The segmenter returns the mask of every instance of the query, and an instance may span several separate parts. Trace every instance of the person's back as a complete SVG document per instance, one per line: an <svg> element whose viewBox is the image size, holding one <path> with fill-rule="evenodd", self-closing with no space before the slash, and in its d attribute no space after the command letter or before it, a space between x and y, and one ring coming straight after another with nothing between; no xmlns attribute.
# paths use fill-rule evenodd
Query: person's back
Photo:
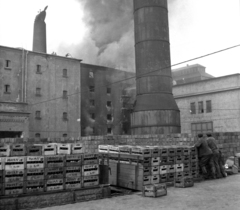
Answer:
<svg viewBox="0 0 240 210"><path fill-rule="evenodd" d="M207 138L207 143L210 149L211 149L213 153L219 153L219 150L217 146L216 140L211 136Z"/></svg>
<svg viewBox="0 0 240 210"><path fill-rule="evenodd" d="M201 137L199 141L194 145L197 147L198 147L198 156L200 157L212 154L212 152L208 145L208 144L205 138Z"/></svg>

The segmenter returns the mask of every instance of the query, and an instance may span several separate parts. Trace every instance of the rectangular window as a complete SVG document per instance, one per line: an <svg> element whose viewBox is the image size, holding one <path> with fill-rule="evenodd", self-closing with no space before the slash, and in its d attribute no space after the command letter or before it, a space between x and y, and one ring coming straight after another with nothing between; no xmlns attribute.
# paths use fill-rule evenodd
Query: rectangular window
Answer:
<svg viewBox="0 0 240 210"><path fill-rule="evenodd" d="M63 97L64 99L68 98L68 93L65 89L63 92Z"/></svg>
<svg viewBox="0 0 240 210"><path fill-rule="evenodd" d="M10 69L11 67L11 61L10 60L6 60L5 63L5 67L6 69Z"/></svg>
<svg viewBox="0 0 240 210"><path fill-rule="evenodd" d="M200 122L198 123L192 123L191 126L191 131L193 134L204 133L209 133L213 132L213 122Z"/></svg>
<svg viewBox="0 0 240 210"><path fill-rule="evenodd" d="M198 102L198 113L204 113L203 101L199 101L201 102Z"/></svg>
<svg viewBox="0 0 240 210"><path fill-rule="evenodd" d="M107 128L107 134L112 134L112 128Z"/></svg>
<svg viewBox="0 0 240 210"><path fill-rule="evenodd" d="M41 119L41 111L36 111L35 114L35 118L37 119Z"/></svg>
<svg viewBox="0 0 240 210"><path fill-rule="evenodd" d="M193 103L190 103L190 110L191 114L196 114L196 109L195 102L191 102Z"/></svg>
<svg viewBox="0 0 240 210"><path fill-rule="evenodd" d="M107 120L110 121L112 120L112 115L110 114L107 115Z"/></svg>
<svg viewBox="0 0 240 210"><path fill-rule="evenodd" d="M94 86L89 86L89 91L93 93L94 91L95 93L95 90Z"/></svg>
<svg viewBox="0 0 240 210"><path fill-rule="evenodd" d="M212 112L212 109L211 100L207 100L209 101L206 101L206 112L208 113Z"/></svg>
<svg viewBox="0 0 240 210"><path fill-rule="evenodd" d="M37 65L36 69L36 73L39 74L43 73L42 72L41 69L41 65Z"/></svg>
<svg viewBox="0 0 240 210"><path fill-rule="evenodd" d="M63 120L66 121L68 120L68 116L67 112L64 112L63 115Z"/></svg>
<svg viewBox="0 0 240 210"><path fill-rule="evenodd" d="M107 94L111 94L111 88L108 87L107 90Z"/></svg>
<svg viewBox="0 0 240 210"><path fill-rule="evenodd" d="M5 85L4 88L4 93L6 94L10 94L11 92L10 85Z"/></svg>
<svg viewBox="0 0 240 210"><path fill-rule="evenodd" d="M67 69L63 69L63 77L67 77Z"/></svg>
<svg viewBox="0 0 240 210"><path fill-rule="evenodd" d="M41 96L41 88L36 88L36 96Z"/></svg>
<svg viewBox="0 0 240 210"><path fill-rule="evenodd" d="M94 75L92 71L90 71L89 74L89 78L94 78Z"/></svg>
<svg viewBox="0 0 240 210"><path fill-rule="evenodd" d="M112 102L111 101L107 101L107 106L110 107L112 106Z"/></svg>
<svg viewBox="0 0 240 210"><path fill-rule="evenodd" d="M90 102L90 106L95 106L95 100L92 99L88 102Z"/></svg>
<svg viewBox="0 0 240 210"><path fill-rule="evenodd" d="M94 121L95 117L95 113L91 113L91 119L93 119Z"/></svg>

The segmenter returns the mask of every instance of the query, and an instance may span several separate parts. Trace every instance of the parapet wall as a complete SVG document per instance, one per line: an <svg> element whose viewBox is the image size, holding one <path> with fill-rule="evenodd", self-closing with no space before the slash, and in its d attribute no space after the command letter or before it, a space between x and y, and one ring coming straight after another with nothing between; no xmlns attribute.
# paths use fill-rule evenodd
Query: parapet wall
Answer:
<svg viewBox="0 0 240 210"><path fill-rule="evenodd" d="M80 139L68 139L64 138L50 139L0 139L0 143L6 143L10 144L14 143L37 144L60 143L64 144L67 143L82 143L84 147L84 153L94 153L98 152L98 146L103 144L108 145L125 145L148 146L172 146L176 145L180 146L187 145L189 146L194 144L198 139L192 134L170 134L168 135L136 135L102 136L93 136L83 137ZM217 140L218 145L225 157L233 156L236 153L240 153L240 132L227 132L223 133L214 133L211 135Z"/></svg>

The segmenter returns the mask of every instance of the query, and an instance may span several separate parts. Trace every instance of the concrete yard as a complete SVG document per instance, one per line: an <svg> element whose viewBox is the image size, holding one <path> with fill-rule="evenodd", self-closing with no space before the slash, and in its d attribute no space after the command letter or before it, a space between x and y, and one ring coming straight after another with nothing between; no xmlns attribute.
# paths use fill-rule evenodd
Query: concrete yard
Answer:
<svg viewBox="0 0 240 210"><path fill-rule="evenodd" d="M121 196L98 200L91 201L54 207L44 208L42 210L110 210L152 210L162 209L166 210L171 209L184 210L188 209L193 210L197 209L208 210L223 209L236 210L240 210L240 174L228 176L226 179L219 179L215 180L203 181L199 183L195 183L194 187L190 188L179 188L169 187L167 196L155 198L146 197L142 197L141 192L134 193L130 195Z"/></svg>

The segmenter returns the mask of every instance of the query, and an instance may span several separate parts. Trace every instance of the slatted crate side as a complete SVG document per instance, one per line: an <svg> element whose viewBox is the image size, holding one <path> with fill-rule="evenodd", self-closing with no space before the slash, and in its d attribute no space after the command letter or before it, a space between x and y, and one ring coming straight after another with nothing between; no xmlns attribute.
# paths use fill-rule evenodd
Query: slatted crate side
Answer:
<svg viewBox="0 0 240 210"><path fill-rule="evenodd" d="M159 166L161 162L161 161L160 157L152 157L151 160L151 166Z"/></svg>
<svg viewBox="0 0 240 210"><path fill-rule="evenodd" d="M84 152L84 147L82 143L75 143L77 144L72 144L71 150L71 154L83 154Z"/></svg>
<svg viewBox="0 0 240 210"><path fill-rule="evenodd" d="M175 173L176 168L175 170L175 164L172 165L168 165L167 168L167 173Z"/></svg>
<svg viewBox="0 0 240 210"><path fill-rule="evenodd" d="M144 157L151 157L151 150L149 148L143 147L132 147L131 154L134 155L138 155Z"/></svg>
<svg viewBox="0 0 240 210"><path fill-rule="evenodd" d="M152 166L151 169L151 175L156 175L160 174L160 166Z"/></svg>
<svg viewBox="0 0 240 210"><path fill-rule="evenodd" d="M45 156L45 167L49 168L56 167L64 167L65 165L65 155L55 155L51 156Z"/></svg>
<svg viewBox="0 0 240 210"><path fill-rule="evenodd" d="M0 183L3 183L3 170L0 170Z"/></svg>
<svg viewBox="0 0 240 210"><path fill-rule="evenodd" d="M17 156L25 156L26 154L26 148L25 144L13 144L9 147L11 148L11 152L10 153L12 157Z"/></svg>
<svg viewBox="0 0 240 210"><path fill-rule="evenodd" d="M57 151L57 146L54 144L44 144L43 147L43 154L44 156L51 155L56 155Z"/></svg>
<svg viewBox="0 0 240 210"><path fill-rule="evenodd" d="M87 176L98 175L99 173L99 166L98 164L95 164L91 165L83 165L82 168L82 174L83 176Z"/></svg>
<svg viewBox="0 0 240 210"><path fill-rule="evenodd" d="M44 178L45 180L54 179L63 179L65 176L64 172L65 172L64 168L62 167L55 167L57 168L53 167L55 168L45 168L45 178Z"/></svg>
<svg viewBox="0 0 240 210"><path fill-rule="evenodd" d="M64 188L64 179L53 179L49 180L45 180L45 187L46 191L56 191L63 190Z"/></svg>
<svg viewBox="0 0 240 210"><path fill-rule="evenodd" d="M144 186L142 192L144 197L158 197L162 196L167 195L167 189L166 184L150 184L152 185L148 185Z"/></svg>
<svg viewBox="0 0 240 210"><path fill-rule="evenodd" d="M20 157L6 157L5 160L5 170L21 170L25 169L25 166L26 160L24 156Z"/></svg>
<svg viewBox="0 0 240 210"><path fill-rule="evenodd" d="M4 193L4 195L12 195L23 194L24 192L24 182L15 182L13 183L6 183L2 184L4 185L3 189Z"/></svg>
<svg viewBox="0 0 240 210"><path fill-rule="evenodd" d="M43 146L41 145L27 145L26 150L26 155L29 156L39 156L43 155Z"/></svg>
<svg viewBox="0 0 240 210"><path fill-rule="evenodd" d="M70 177L72 178L67 177L65 180L65 188L66 190L71 189L78 189L82 188L82 178L80 177L74 177L76 178Z"/></svg>
<svg viewBox="0 0 240 210"><path fill-rule="evenodd" d="M99 154L84 154L82 157L82 163L83 165L98 164L99 162Z"/></svg>
<svg viewBox="0 0 240 210"><path fill-rule="evenodd" d="M25 175L26 179L24 180L28 181L41 180L45 179L44 178L44 169L37 169L31 168L33 169L26 169L26 177Z"/></svg>
<svg viewBox="0 0 240 210"><path fill-rule="evenodd" d="M0 157L9 157L10 155L10 145L4 144L0 144Z"/></svg>
<svg viewBox="0 0 240 210"><path fill-rule="evenodd" d="M45 190L45 181L43 180L33 180L29 181L25 181L24 183L25 187L24 189L24 193L25 193L29 194L27 193L40 192L44 192Z"/></svg>
<svg viewBox="0 0 240 210"><path fill-rule="evenodd" d="M101 153L108 153L108 149L109 145L99 145L98 148L98 152Z"/></svg>
<svg viewBox="0 0 240 210"><path fill-rule="evenodd" d="M137 171L138 169L138 174L144 176L150 176L152 172L152 167L138 167ZM155 166L158 167L159 169L159 166Z"/></svg>
<svg viewBox="0 0 240 210"><path fill-rule="evenodd" d="M69 167L66 167L64 168L65 172L64 173L66 178L81 177L82 175L82 170L81 166L73 166Z"/></svg>
<svg viewBox="0 0 240 210"><path fill-rule="evenodd" d="M64 155L65 154L66 155L70 155L71 153L71 144L57 144L57 154L60 155Z"/></svg>
<svg viewBox="0 0 240 210"><path fill-rule="evenodd" d="M3 182L8 183L16 182L20 181L18 182L23 182L25 179L26 173L25 175L25 170L4 170L3 173Z"/></svg>
<svg viewBox="0 0 240 210"><path fill-rule="evenodd" d="M27 169L36 168L44 168L44 156L27 156L26 159L26 167Z"/></svg>
<svg viewBox="0 0 240 210"><path fill-rule="evenodd" d="M156 184L160 183L160 175L152 175L151 178L151 184Z"/></svg>
<svg viewBox="0 0 240 210"><path fill-rule="evenodd" d="M168 178L168 174L160 174L160 183L164 183L167 182Z"/></svg>
<svg viewBox="0 0 240 210"><path fill-rule="evenodd" d="M192 187L194 186L194 182L192 177L185 177L181 178L175 179L174 184L175 187L184 188L188 187Z"/></svg>
<svg viewBox="0 0 240 210"><path fill-rule="evenodd" d="M66 155L66 164L67 168L69 166L81 166L82 164L82 154L75 154L71 155Z"/></svg>
<svg viewBox="0 0 240 210"><path fill-rule="evenodd" d="M4 165L5 161L5 158L4 157L0 157L0 170L4 170L5 169Z"/></svg>
<svg viewBox="0 0 240 210"><path fill-rule="evenodd" d="M83 187L87 187L98 186L99 184L99 176L97 175L93 175L95 176L87 176L83 177Z"/></svg>

